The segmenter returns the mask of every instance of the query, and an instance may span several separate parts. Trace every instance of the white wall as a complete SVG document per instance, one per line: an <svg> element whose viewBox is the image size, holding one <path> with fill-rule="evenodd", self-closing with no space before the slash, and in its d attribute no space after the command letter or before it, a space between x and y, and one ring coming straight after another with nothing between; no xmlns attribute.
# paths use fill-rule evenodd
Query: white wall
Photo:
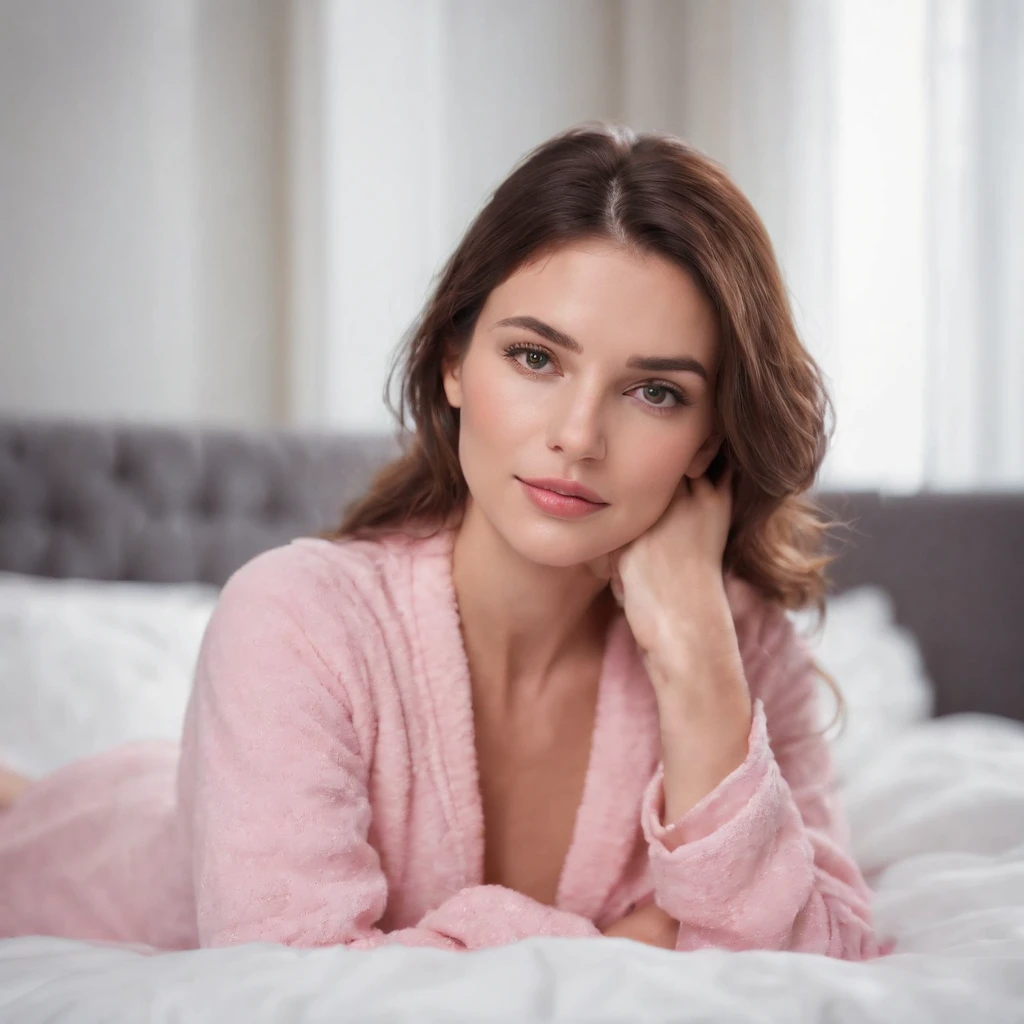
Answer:
<svg viewBox="0 0 1024 1024"><path fill-rule="evenodd" d="M275 2L175 0L0 0L0 412L80 417L257 424L275 421L284 402L279 353L283 311L283 36L286 8Z"/></svg>

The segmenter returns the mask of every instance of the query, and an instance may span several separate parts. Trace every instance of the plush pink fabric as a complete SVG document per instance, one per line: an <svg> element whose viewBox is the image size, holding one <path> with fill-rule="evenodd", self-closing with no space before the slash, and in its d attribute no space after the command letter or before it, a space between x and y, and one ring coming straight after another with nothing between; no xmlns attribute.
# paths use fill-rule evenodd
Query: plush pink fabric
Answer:
<svg viewBox="0 0 1024 1024"><path fill-rule="evenodd" d="M141 942L168 949L265 941L309 947L341 943L363 949L391 942L461 950L495 946L531 936L592 936L650 898L680 922L677 948L791 949L856 960L878 955L866 885L848 853L844 820L831 792L831 757L816 728L813 680L807 650L783 612L733 580L728 593L755 709L746 761L670 828L660 818L663 797L657 707L637 649L621 610L608 633L586 786L553 908L497 885L483 885L484 835L474 741L470 681L451 578L451 529L430 537L336 543L306 538L260 555L234 574L221 595L203 642L181 743L135 743L67 766L32 785L0 819L0 936L35 934Z"/></svg>

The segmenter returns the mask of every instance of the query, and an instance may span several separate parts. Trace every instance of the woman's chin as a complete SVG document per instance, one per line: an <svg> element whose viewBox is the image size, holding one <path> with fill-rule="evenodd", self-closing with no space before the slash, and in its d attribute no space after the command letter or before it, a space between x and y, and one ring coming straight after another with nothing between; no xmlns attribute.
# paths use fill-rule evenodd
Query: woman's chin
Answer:
<svg viewBox="0 0 1024 1024"><path fill-rule="evenodd" d="M507 532L503 530L507 542L523 557L536 564L554 568L571 568L585 565L600 578L608 578L600 571L608 562L610 554L626 543L607 538L605 531L589 533L577 524L569 524L553 521L553 525L545 524L525 524L520 521L511 524Z"/></svg>

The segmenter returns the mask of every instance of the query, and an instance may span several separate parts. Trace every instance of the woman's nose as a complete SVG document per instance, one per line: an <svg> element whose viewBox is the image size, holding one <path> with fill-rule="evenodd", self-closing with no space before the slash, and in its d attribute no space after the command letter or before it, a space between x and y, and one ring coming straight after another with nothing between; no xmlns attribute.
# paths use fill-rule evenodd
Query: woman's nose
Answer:
<svg viewBox="0 0 1024 1024"><path fill-rule="evenodd" d="M552 412L548 430L548 445L554 450L559 451L573 461L581 459L602 459L605 454L605 445L600 396L580 389L566 388Z"/></svg>

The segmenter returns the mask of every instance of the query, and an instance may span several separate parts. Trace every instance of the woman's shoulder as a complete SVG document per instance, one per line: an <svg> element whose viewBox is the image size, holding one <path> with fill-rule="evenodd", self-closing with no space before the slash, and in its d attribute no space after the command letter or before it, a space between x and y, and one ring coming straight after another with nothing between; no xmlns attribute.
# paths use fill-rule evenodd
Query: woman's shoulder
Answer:
<svg viewBox="0 0 1024 1024"><path fill-rule="evenodd" d="M749 581L730 573L725 575L725 591L738 636L741 641L761 647L778 635L788 621L780 604L770 599L757 587Z"/></svg>
<svg viewBox="0 0 1024 1024"><path fill-rule="evenodd" d="M353 589L378 588L411 557L415 557L415 539L402 534L391 534L372 539L304 537L296 538L287 543L264 551L251 558L232 574L225 585L223 593L240 591L273 594L280 598L288 595L328 597L338 592L351 593Z"/></svg>
<svg viewBox="0 0 1024 1024"><path fill-rule="evenodd" d="M408 569L424 551L421 541L398 534L373 540L299 538L254 556L231 575L218 597L204 636L199 672L202 677L212 665L248 663L253 659L291 665L296 676L314 678L324 668L331 679L344 678L351 688L373 665L380 675L395 641L412 629L403 581L410 575Z"/></svg>
<svg viewBox="0 0 1024 1024"><path fill-rule="evenodd" d="M401 625L407 614L409 581L416 563L430 558L443 543L437 538L394 533L369 539L301 537L254 556L233 573L222 589L214 614L221 617L263 619L272 611L285 623L306 633L309 638L341 635L346 625L361 635L379 630L382 623Z"/></svg>
<svg viewBox="0 0 1024 1024"><path fill-rule="evenodd" d="M813 696L811 681L814 668L809 645L781 603L770 598L750 582L730 574L726 576L726 593L734 621L738 644L752 694L762 697L767 703L777 703L776 698L783 695L809 697Z"/></svg>

